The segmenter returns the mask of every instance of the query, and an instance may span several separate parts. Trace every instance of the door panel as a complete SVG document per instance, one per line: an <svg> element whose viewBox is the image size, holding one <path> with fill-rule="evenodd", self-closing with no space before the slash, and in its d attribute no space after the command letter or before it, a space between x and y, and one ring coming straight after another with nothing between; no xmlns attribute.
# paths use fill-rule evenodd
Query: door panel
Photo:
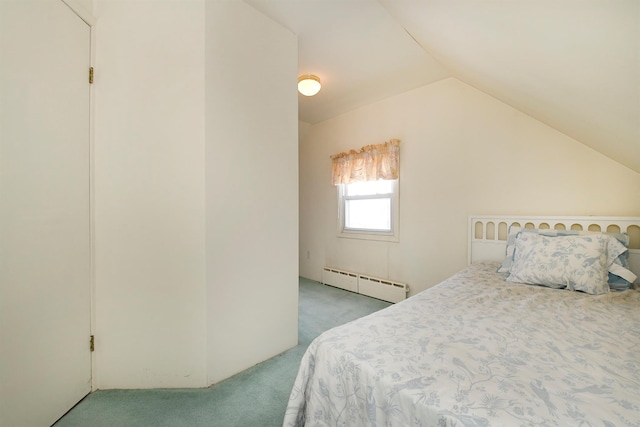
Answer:
<svg viewBox="0 0 640 427"><path fill-rule="evenodd" d="M90 28L60 0L1 0L0 8L0 426L49 426L89 392L91 387L90 322L90 274L89 147L89 104Z"/></svg>

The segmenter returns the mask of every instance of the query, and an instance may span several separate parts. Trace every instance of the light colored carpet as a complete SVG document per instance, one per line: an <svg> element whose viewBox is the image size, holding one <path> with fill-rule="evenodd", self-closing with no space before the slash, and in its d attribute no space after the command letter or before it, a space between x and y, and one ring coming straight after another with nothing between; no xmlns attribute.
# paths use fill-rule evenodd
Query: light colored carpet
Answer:
<svg viewBox="0 0 640 427"><path fill-rule="evenodd" d="M213 386L205 389L112 390L97 391L88 396L53 426L58 427L205 427L272 427L281 426L290 392L304 351L313 339L326 330L387 307L389 303L327 286L300 277L299 318L299 343L296 347Z"/></svg>

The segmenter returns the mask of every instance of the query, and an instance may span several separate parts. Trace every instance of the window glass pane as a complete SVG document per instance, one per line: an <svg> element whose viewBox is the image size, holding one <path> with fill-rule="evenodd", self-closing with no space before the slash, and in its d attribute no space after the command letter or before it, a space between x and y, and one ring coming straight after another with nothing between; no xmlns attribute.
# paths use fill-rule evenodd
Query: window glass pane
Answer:
<svg viewBox="0 0 640 427"><path fill-rule="evenodd" d="M377 181L372 181L357 183L348 184L344 187L346 187L345 194L348 196L360 196L367 195L386 194L390 194L393 192L393 188L394 180L379 180Z"/></svg>
<svg viewBox="0 0 640 427"><path fill-rule="evenodd" d="M391 198L378 198L374 199L345 200L345 229L359 229L383 231L391 231Z"/></svg>

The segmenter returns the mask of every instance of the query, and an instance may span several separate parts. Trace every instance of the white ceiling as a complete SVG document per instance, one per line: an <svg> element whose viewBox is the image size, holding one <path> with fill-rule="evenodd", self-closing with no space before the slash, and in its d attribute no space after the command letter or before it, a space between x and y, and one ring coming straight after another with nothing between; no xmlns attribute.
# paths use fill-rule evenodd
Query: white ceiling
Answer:
<svg viewBox="0 0 640 427"><path fill-rule="evenodd" d="M448 77L453 76L503 101L640 173L640 0L244 0L299 36L299 74L317 74L324 85L319 94L309 98L299 95L299 119L306 122L316 123L366 104Z"/></svg>

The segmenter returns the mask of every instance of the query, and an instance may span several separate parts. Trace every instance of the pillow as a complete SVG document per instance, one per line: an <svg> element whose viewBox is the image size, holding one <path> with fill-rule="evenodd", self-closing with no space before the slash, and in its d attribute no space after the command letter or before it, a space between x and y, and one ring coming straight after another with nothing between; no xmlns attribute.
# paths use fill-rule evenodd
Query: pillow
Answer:
<svg viewBox="0 0 640 427"><path fill-rule="evenodd" d="M509 273L513 261L513 257L515 248L515 241L517 236L523 229L518 226L510 226L508 232L506 248L505 258L500 266L497 271L501 273ZM539 229L534 229L533 231L537 232ZM524 229L525 231L532 229Z"/></svg>
<svg viewBox="0 0 640 427"><path fill-rule="evenodd" d="M621 291L626 290L631 288L633 283L637 278L637 277L634 273L618 264L616 260L609 268L608 282L611 290L617 291Z"/></svg>
<svg viewBox="0 0 640 427"><path fill-rule="evenodd" d="M614 255L608 253L609 237L601 234L551 237L540 234L522 232L516 237L514 255L510 273L506 280L510 282L541 285L556 288L567 288L596 295L609 293L609 286L607 280L608 267L611 257L616 258L619 254ZM626 250L623 246L616 241L622 249Z"/></svg>
<svg viewBox="0 0 640 427"><path fill-rule="evenodd" d="M611 238L609 246L615 245L616 240L626 248L628 248L629 242L629 237L627 233L609 233L575 230L528 229L528 228L523 229L518 226L510 226L508 232L506 248L506 256L500 267L498 268L498 272L509 273L513 260L513 256L517 235L521 232L533 233L540 234L551 237L558 236L583 235L589 235L602 234ZM638 277L628 270L628 259L629 253L627 249L624 252L616 257L614 263L624 268L618 269L614 272L611 267L608 270L608 282L612 290L620 291L631 288L633 281ZM614 253L616 248L611 247L608 253Z"/></svg>

